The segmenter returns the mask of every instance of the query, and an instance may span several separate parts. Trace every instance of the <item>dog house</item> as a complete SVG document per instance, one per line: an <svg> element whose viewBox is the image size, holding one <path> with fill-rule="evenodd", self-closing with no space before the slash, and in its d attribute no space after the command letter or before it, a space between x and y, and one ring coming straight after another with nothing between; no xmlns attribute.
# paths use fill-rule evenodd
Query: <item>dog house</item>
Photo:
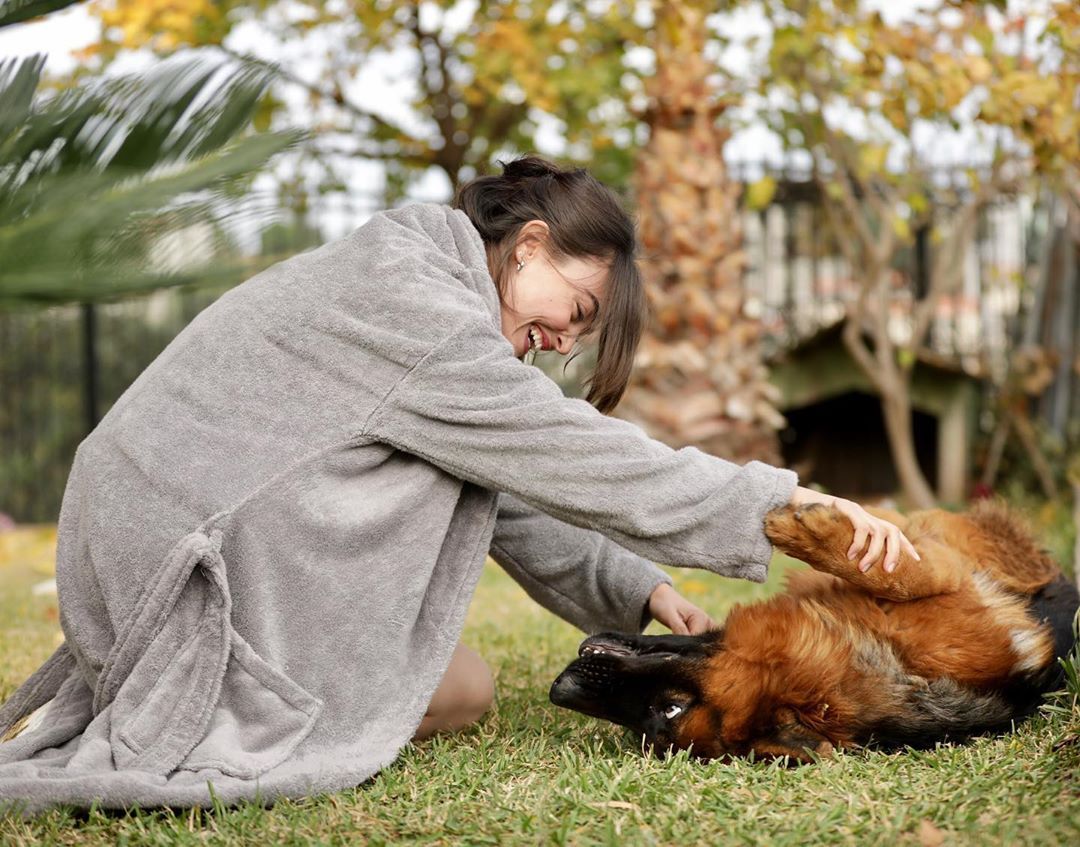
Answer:
<svg viewBox="0 0 1080 847"><path fill-rule="evenodd" d="M789 422L781 437L785 464L799 472L800 478L821 484L831 493L863 500L893 494L899 487L877 393L843 345L839 325L816 335L770 362L770 380L781 393L780 408ZM960 370L921 360L915 367L912 378L913 427L916 451L920 466L943 503L962 503L970 488L972 446L977 422L979 382Z"/></svg>

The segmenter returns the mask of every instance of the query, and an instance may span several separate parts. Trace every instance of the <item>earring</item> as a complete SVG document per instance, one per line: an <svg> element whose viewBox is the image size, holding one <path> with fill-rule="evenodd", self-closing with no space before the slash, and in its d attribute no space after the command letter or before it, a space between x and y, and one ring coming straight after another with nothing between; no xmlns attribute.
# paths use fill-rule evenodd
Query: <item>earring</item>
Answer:
<svg viewBox="0 0 1080 847"><path fill-rule="evenodd" d="M525 264L523 260L519 258L516 265L516 271L519 272L524 268Z"/></svg>

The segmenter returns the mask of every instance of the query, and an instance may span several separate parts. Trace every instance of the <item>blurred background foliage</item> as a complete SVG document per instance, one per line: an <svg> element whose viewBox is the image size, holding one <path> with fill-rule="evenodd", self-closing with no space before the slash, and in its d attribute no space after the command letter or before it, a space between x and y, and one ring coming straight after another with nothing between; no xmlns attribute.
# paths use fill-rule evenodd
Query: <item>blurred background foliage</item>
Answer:
<svg viewBox="0 0 1080 847"><path fill-rule="evenodd" d="M195 54L174 57L143 73L84 80L70 87L46 88L42 80L45 56L0 60L0 304L89 301L196 281L212 283L237 272L226 262L209 262L225 248L225 221L245 212L240 204L247 180L275 154L299 141L297 132L246 133L253 113L272 77L268 69L227 62L218 57ZM0 28L18 21L35 4L17 3L14 9L0 5ZM170 242L185 236L199 240L201 250L167 256Z"/></svg>
<svg viewBox="0 0 1080 847"><path fill-rule="evenodd" d="M827 221L815 235L843 255L855 286L845 313L844 344L879 399L904 501L922 506L936 498L912 451L910 375L927 354L929 326L960 283L962 253L996 195L1051 192L1058 198L1056 223L1070 247L1014 283L1024 310L1078 308L1072 299L1039 299L1051 279L1066 280L1080 235L1080 103L1080 10L1067 0L1035 4L938 0L897 18L861 0L731 2L566 0L92 0L86 5L98 31L70 75L46 79L41 57L0 61L0 377L19 399L0 406L4 495L0 509L40 517L52 514L71 453L86 428L199 308L265 263L328 239L327 221L349 227L377 208L419 196L446 201L457 184L531 149L584 165L621 192L641 216L656 322L643 356L629 415L672 443L695 443L728 456L773 455L783 421L768 384L760 311L744 287L750 252L735 207L767 214L792 186L770 170L736 176L724 166L722 149L733 131L753 126L770 130L785 162L797 163ZM1040 418L1041 395L1013 396L1008 369L980 365L983 433L975 458L993 466L990 488L1065 504L1080 433L1057 416ZM929 276L902 296L906 331L897 335L893 281L903 258L927 245ZM961 177L943 185L934 155L943 136L984 157L955 169ZM73 5L63 0L0 0L0 27ZM1080 351L1073 345L1053 352L1057 384L1080 378ZM96 408L87 416L87 326L96 320ZM49 487L49 503L24 511L9 492ZM1012 341L1049 349L1069 328L1016 335ZM147 294L168 285L200 288L169 298ZM388 85L397 100L381 107L368 93ZM38 315L34 307L68 303ZM575 391L573 366L563 383Z"/></svg>
<svg viewBox="0 0 1080 847"><path fill-rule="evenodd" d="M315 133L305 152L324 189L343 185L348 174L339 167L343 155L378 161L386 167L388 199L394 201L428 168L437 168L450 186L490 169L496 157L536 148L541 121L554 121L570 158L588 162L599 178L623 185L630 170L635 128L634 99L641 100L643 68L630 54L648 41L638 3L628 0L597 0L587 3L556 0L516 0L400 2L393 0L271 0L211 2L204 0L104 0L90 5L100 24L100 39L84 51L85 67L97 72L126 51L147 48L163 55L187 48L209 46L233 58L279 61L280 89L257 116L261 126L269 126L286 111L292 94L304 98L314 117ZM393 56L410 120L368 108L355 90L366 68ZM233 37L244 28L258 32L258 53L235 46L247 41Z"/></svg>

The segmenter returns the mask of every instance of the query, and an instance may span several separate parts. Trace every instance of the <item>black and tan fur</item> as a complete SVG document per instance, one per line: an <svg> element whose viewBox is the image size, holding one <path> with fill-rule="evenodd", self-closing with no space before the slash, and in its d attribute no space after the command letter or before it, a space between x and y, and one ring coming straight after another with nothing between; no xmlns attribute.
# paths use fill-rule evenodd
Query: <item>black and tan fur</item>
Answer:
<svg viewBox="0 0 1080 847"><path fill-rule="evenodd" d="M628 636L607 633L584 640L577 659L555 680L550 696L556 704L622 724L643 735L653 749L688 748L703 759L734 755L789 756L800 761L831 752L834 747L922 745L1005 728L1034 711L1044 693L1061 684L1059 659L1072 648L1072 619L1080 602L1076 591L1014 513L1000 504L982 504L962 515L932 509L907 515L877 511L899 525L922 557L918 562L905 555L894 573L888 575L878 563L864 575L845 554L853 540L850 521L834 509L822 506L778 509L767 517L766 532L776 547L816 568L790 577L786 594L733 610L722 629L700 636Z"/></svg>

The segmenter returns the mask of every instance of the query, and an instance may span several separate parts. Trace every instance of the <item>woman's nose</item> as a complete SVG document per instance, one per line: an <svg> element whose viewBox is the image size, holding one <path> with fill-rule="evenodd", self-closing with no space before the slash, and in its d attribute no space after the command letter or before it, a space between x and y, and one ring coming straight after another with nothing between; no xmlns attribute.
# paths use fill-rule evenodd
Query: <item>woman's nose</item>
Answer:
<svg viewBox="0 0 1080 847"><path fill-rule="evenodd" d="M565 332L556 333L555 340L555 349L562 355L568 355L573 348L575 340L572 334Z"/></svg>

